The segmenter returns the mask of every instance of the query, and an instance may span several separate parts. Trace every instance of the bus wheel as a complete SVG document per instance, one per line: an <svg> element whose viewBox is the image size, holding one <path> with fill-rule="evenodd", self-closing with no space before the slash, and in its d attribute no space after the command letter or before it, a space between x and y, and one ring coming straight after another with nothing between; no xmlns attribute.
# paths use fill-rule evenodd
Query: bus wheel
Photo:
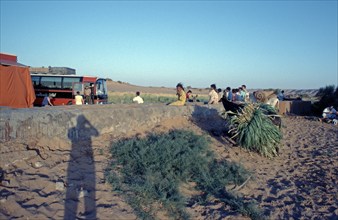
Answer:
<svg viewBox="0 0 338 220"><path fill-rule="evenodd" d="M68 105L72 105L72 101L70 101L66 104Z"/></svg>

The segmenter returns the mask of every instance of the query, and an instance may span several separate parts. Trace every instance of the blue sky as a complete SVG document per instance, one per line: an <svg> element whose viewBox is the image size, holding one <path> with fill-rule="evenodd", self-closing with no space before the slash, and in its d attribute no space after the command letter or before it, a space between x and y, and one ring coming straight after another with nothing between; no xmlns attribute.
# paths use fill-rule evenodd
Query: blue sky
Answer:
<svg viewBox="0 0 338 220"><path fill-rule="evenodd" d="M19 62L33 67L44 66L63 66L75 68L78 75L95 75L138 85L174 87L179 81L187 86L204 88L215 82L218 87L237 87L244 84L249 88L315 89L329 85L338 85L337 28L337 1L5 1L1 0L0 51L18 55Z"/></svg>

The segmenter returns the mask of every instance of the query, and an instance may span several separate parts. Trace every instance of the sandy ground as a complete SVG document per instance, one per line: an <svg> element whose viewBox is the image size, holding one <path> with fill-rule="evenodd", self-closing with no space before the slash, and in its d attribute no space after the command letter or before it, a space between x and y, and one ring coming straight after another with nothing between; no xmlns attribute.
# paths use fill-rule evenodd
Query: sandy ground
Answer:
<svg viewBox="0 0 338 220"><path fill-rule="evenodd" d="M271 160L260 156L254 153L249 153L232 144L218 132L216 136L205 129L210 125L192 121L185 118L178 118L166 121L154 128L151 132L164 132L174 128L192 130L200 134L210 135L212 142L210 147L215 151L219 157L242 163L248 169L254 172L253 178L241 189L237 193L249 200L256 200L265 215L271 219L338 219L338 127L331 124L324 124L317 121L308 120L303 117L285 117L283 121L283 130L284 138L282 143L279 157ZM22 160L15 161L3 168L2 175L0 201L0 219L62 219L68 210L76 210L78 218L119 219L133 219L137 218L130 206L118 195L111 191L111 187L105 182L104 171L110 158L109 149L111 142L123 138L107 135L94 138L88 141L71 144L62 140L52 140L48 139L32 140L28 143L10 142L1 145L1 153L28 151L32 153ZM216 201L204 206L194 204L186 208L194 219L247 219L222 204ZM136 133L131 133L127 136L146 135L149 130L140 130Z"/></svg>

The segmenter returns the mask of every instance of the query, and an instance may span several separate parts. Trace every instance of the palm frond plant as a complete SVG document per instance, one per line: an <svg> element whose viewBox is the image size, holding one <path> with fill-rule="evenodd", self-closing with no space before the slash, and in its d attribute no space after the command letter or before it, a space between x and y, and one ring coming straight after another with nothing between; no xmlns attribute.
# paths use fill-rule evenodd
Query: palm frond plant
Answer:
<svg viewBox="0 0 338 220"><path fill-rule="evenodd" d="M268 115L276 115L278 114L276 108L268 104L261 103L260 105L259 103L259 107L263 112L264 113Z"/></svg>
<svg viewBox="0 0 338 220"><path fill-rule="evenodd" d="M231 120L231 124L233 128L229 132L234 133L232 138L236 140L237 144L244 148L248 150L257 152L266 157L271 158L278 155L278 149L280 142L282 138L282 134L279 128L273 124L271 117L277 115L274 109L266 106L262 106L250 103L249 103L239 112Z"/></svg>

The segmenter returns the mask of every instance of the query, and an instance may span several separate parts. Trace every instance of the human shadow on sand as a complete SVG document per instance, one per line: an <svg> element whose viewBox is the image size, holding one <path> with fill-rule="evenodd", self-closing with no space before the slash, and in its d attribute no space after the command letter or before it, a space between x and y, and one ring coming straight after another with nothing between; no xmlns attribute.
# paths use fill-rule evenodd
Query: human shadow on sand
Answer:
<svg viewBox="0 0 338 220"><path fill-rule="evenodd" d="M85 116L81 115L77 117L77 123L75 127L70 128L68 131L68 138L71 140L72 144L67 171L67 179L66 186L67 186L65 203L64 208L64 220L77 219L96 219L96 204L95 189L96 185L95 170L95 163L93 155L92 140L91 136L97 136L100 134L97 130L88 120Z"/></svg>

